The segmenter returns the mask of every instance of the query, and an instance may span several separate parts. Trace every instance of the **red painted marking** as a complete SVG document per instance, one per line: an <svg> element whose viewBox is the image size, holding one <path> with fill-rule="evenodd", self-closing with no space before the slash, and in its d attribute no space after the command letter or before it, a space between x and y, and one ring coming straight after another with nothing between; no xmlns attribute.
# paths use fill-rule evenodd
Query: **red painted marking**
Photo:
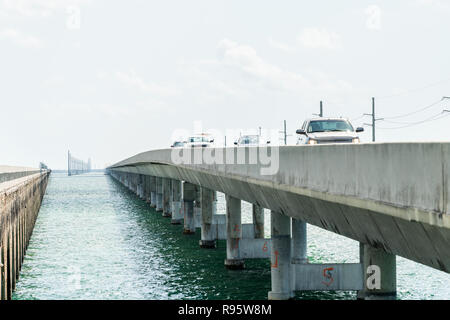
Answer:
<svg viewBox="0 0 450 320"><path fill-rule="evenodd" d="M324 268L323 271L323 277L327 280L321 282L327 286L330 286L333 282L334 281L333 276L331 271L335 270L334 269L333 267L328 267L330 268Z"/></svg>
<svg viewBox="0 0 450 320"><path fill-rule="evenodd" d="M275 263L270 266L273 268L278 268L278 251L276 251L274 252L275 258Z"/></svg>
<svg viewBox="0 0 450 320"><path fill-rule="evenodd" d="M268 241L266 241L263 246L262 250L264 251L262 252L267 252L268 251L267 242Z"/></svg>

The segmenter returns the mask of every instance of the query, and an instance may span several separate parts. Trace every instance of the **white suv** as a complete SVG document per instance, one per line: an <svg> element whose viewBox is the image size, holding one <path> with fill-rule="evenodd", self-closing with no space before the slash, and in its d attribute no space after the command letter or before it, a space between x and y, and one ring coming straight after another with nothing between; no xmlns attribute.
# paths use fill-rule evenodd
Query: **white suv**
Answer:
<svg viewBox="0 0 450 320"><path fill-rule="evenodd" d="M363 127L354 128L348 119L338 118L312 118L314 119L309 119L304 122L301 128L296 131L299 136L296 144L308 144L353 143L359 143L360 141L358 133L364 131Z"/></svg>
<svg viewBox="0 0 450 320"><path fill-rule="evenodd" d="M237 140L239 141L234 142L234 145L241 146L258 146L264 143L260 141L263 139L258 135L243 135ZM266 144L270 144L270 141L267 141Z"/></svg>

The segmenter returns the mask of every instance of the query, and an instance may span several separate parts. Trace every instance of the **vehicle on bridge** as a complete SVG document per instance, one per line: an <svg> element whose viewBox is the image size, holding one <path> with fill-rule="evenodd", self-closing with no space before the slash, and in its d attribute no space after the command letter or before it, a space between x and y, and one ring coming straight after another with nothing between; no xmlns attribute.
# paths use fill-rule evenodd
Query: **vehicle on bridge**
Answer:
<svg viewBox="0 0 450 320"><path fill-rule="evenodd" d="M186 141L175 141L171 146L171 148L181 148L185 147L186 143Z"/></svg>
<svg viewBox="0 0 450 320"><path fill-rule="evenodd" d="M260 136L258 135L243 135L237 140L239 141L234 142L234 145L239 146L257 146L263 143L260 141L262 140ZM270 141L267 141L266 144L270 144Z"/></svg>
<svg viewBox="0 0 450 320"><path fill-rule="evenodd" d="M338 118L324 118L319 118L306 119L301 128L295 131L298 135L297 145L308 144L312 145L317 144L344 143L359 143L360 141L358 133L364 131L363 127L354 128L348 119Z"/></svg>
<svg viewBox="0 0 450 320"><path fill-rule="evenodd" d="M212 147L214 144L214 138L211 134L205 133L200 133L202 134L198 134L188 137L185 147Z"/></svg>

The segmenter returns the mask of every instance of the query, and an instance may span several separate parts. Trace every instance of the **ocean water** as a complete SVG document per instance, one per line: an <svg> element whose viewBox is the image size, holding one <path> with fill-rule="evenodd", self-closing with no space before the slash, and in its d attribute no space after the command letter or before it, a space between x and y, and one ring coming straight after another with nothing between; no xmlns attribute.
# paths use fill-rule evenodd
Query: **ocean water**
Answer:
<svg viewBox="0 0 450 320"><path fill-rule="evenodd" d="M219 241L216 250L199 249L200 231L193 235L182 235L182 225L170 225L170 219L163 217L129 190L108 176L101 173L94 173L68 177L67 175L55 173L51 176L14 294L12 299L266 299L270 286L270 262L264 259L246 260L246 270L234 271L224 268L225 250L225 241ZM450 275L397 256L397 282L399 299L450 299ZM358 262L359 246L357 242L313 226L308 225L308 257L311 262ZM356 292L298 292L295 299L356 299ZM243 201L242 208L243 222L251 222L251 205ZM217 214L225 214L225 200L223 194L218 193ZM266 236L270 236L270 214L266 209Z"/></svg>

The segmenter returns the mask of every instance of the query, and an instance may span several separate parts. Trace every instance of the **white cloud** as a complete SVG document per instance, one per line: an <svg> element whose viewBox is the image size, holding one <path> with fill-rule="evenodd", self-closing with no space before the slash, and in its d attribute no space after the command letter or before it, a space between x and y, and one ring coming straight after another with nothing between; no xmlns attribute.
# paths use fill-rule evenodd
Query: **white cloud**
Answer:
<svg viewBox="0 0 450 320"><path fill-rule="evenodd" d="M211 72L216 80L214 81L219 88L226 88L226 91L235 93L252 90L251 86L255 87L259 87L265 90L269 89L284 93L299 95L309 95L333 93L347 93L352 90L352 86L348 83L342 80L336 80L324 73L314 72L309 72L305 74L301 74L284 69L265 60L257 54L256 50L250 46L239 44L228 39L225 39L219 42L218 49L219 58L216 62L216 68ZM231 74L231 77L227 77L228 71L238 72L238 74ZM212 65L211 60L206 63L207 68Z"/></svg>
<svg viewBox="0 0 450 320"><path fill-rule="evenodd" d="M370 30L381 30L381 19L382 11L380 7L376 5L370 5L365 9L365 13L367 16L366 23L366 27Z"/></svg>
<svg viewBox="0 0 450 320"><path fill-rule="evenodd" d="M145 82L142 78L138 76L134 70L131 70L127 72L116 72L115 76L117 80L124 84L128 86L137 88L142 91L155 94L162 96L171 96L176 95L180 92L172 87L159 85L159 84Z"/></svg>
<svg viewBox="0 0 450 320"><path fill-rule="evenodd" d="M297 39L303 47L311 48L315 48L334 49L340 47L341 43L341 39L340 35L335 32L327 30L323 28L319 29L320 28L304 28L301 32Z"/></svg>
<svg viewBox="0 0 450 320"><path fill-rule="evenodd" d="M50 16L57 10L65 10L69 6L74 6L90 3L92 0L0 0L0 10L4 15L8 16L15 15L29 17L46 17Z"/></svg>
<svg viewBox="0 0 450 320"><path fill-rule="evenodd" d="M295 52L296 50L296 48L287 44L275 40L271 37L269 37L268 42L269 45L274 48L289 53Z"/></svg>
<svg viewBox="0 0 450 320"><path fill-rule="evenodd" d="M43 46L43 45L42 41L38 38L34 36L28 35L23 34L22 32L16 29L11 28L8 28L0 30L0 39L7 39L20 46L28 48L39 48Z"/></svg>
<svg viewBox="0 0 450 320"><path fill-rule="evenodd" d="M450 9L450 2L447 0L416 0L416 2L415 3L420 6L425 6L434 7L440 9Z"/></svg>
<svg viewBox="0 0 450 320"><path fill-rule="evenodd" d="M275 89L290 90L297 90L308 85L308 81L300 75L288 71L284 71L278 67L265 61L256 53L255 49L247 45L242 45L224 38L218 46L220 62L226 66L231 67L240 71L245 75L251 77L255 80L260 81L264 85Z"/></svg>

